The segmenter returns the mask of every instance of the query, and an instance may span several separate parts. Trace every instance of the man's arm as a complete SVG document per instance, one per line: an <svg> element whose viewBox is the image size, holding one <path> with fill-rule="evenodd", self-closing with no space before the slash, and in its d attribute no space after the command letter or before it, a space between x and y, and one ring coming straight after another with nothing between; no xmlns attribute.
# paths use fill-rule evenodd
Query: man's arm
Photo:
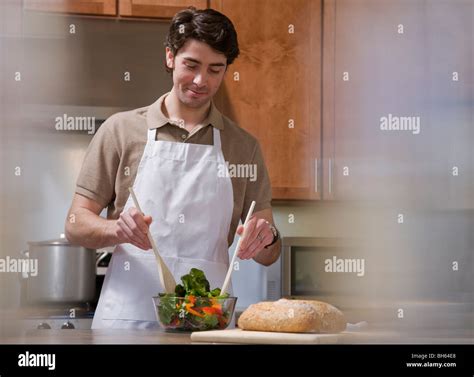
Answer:
<svg viewBox="0 0 474 377"><path fill-rule="evenodd" d="M265 249L265 246L270 244L273 239L273 234L268 223L274 225L271 207L254 213L249 221L245 231L242 225L237 229L237 233L241 235L244 230L243 238L238 253L239 258L244 259L248 259L252 258L257 262L263 265L268 266L274 263L279 258L281 249L281 241L280 239L274 244Z"/></svg>
<svg viewBox="0 0 474 377"><path fill-rule="evenodd" d="M149 226L152 220L150 216L144 216L135 208L131 208L127 211L122 213L119 219L115 220L111 220L105 219L99 216L103 208L100 204L95 201L78 194L75 194L73 201L66 220L65 227L66 237L71 243L90 248L97 249L122 243L130 243L146 251L151 248L146 234Z"/></svg>

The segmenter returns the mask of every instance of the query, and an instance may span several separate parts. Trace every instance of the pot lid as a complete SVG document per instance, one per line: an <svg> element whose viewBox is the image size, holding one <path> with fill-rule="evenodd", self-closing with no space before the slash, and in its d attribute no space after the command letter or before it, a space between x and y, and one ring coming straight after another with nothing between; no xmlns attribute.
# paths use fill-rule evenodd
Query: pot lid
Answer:
<svg viewBox="0 0 474 377"><path fill-rule="evenodd" d="M29 246L30 245L39 246L60 245L65 245L72 246L69 241L65 238L57 238L59 239L54 239L42 241L31 241L27 242Z"/></svg>

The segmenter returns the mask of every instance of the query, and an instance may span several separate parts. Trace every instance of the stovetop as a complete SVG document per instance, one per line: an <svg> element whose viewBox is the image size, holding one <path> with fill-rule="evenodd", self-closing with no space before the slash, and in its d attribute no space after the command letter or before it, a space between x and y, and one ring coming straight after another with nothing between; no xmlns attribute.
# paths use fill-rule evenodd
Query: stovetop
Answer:
<svg viewBox="0 0 474 377"><path fill-rule="evenodd" d="M82 305L44 305L30 306L22 309L22 325L26 330L39 329L90 329L94 314L94 307L88 304L84 304Z"/></svg>
<svg viewBox="0 0 474 377"><path fill-rule="evenodd" d="M44 305L39 305L24 307L22 310L25 318L54 318L59 317L66 318L64 317L73 318L86 318L93 317L95 309L92 305L88 304L83 304L79 305L75 304L69 304L71 305L63 304L60 305L56 304L42 304Z"/></svg>

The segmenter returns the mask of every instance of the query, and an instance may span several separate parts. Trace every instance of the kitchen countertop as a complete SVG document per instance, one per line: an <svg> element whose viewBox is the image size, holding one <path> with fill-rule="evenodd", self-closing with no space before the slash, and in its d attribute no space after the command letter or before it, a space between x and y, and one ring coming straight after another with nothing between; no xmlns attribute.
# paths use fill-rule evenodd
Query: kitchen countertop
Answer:
<svg viewBox="0 0 474 377"><path fill-rule="evenodd" d="M30 330L17 334L11 334L8 336L0 337L0 344L152 344L156 345L171 344L191 344L190 333L169 333L158 330L136 330L114 329L86 330L74 330Z"/></svg>
<svg viewBox="0 0 474 377"><path fill-rule="evenodd" d="M199 342L191 342L190 333L177 333L165 332L158 329L150 330L100 329L96 330L86 329L41 330L24 328L22 321L17 312L0 310L0 344L146 344L155 345L178 344L204 344ZM432 328L421 331L413 328L396 329L392 326L382 325L380 326L369 326L358 329L348 327L349 334L338 339L338 344L474 344L474 330L470 327L462 329L452 329Z"/></svg>
<svg viewBox="0 0 474 377"><path fill-rule="evenodd" d="M158 345L181 344L205 344L191 341L189 333L170 333L157 330L135 330L113 329L101 329L99 330L31 330L0 337L0 344L143 344ZM462 334L451 334L447 336L428 334L402 334L391 331L371 330L350 333L350 336L342 338L339 342L341 344L474 344L473 338Z"/></svg>

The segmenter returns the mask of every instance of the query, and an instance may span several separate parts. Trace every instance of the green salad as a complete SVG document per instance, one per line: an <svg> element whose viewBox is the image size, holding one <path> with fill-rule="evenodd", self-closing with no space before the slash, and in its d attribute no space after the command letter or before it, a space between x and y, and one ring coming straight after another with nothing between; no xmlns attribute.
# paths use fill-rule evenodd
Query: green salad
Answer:
<svg viewBox="0 0 474 377"><path fill-rule="evenodd" d="M236 298L230 298L228 293L221 295L220 287L210 290L210 285L203 271L193 268L190 273L181 277L182 284L177 285L174 293L170 294L160 293L155 301L160 322L165 329L189 331L195 331L217 329L224 329L230 322L235 304Z"/></svg>

